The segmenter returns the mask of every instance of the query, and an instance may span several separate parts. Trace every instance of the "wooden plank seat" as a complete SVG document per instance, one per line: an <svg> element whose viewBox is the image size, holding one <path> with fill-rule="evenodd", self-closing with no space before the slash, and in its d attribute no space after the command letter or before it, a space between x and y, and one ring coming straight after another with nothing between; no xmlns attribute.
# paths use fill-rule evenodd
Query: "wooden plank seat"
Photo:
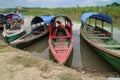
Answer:
<svg viewBox="0 0 120 80"><path fill-rule="evenodd" d="M55 50L68 50L68 48L55 48Z"/></svg>
<svg viewBox="0 0 120 80"><path fill-rule="evenodd" d="M109 39L111 37L93 37L90 36L86 38L93 39Z"/></svg>
<svg viewBox="0 0 120 80"><path fill-rule="evenodd" d="M57 42L54 44L63 44L61 45L65 44L68 44L68 42Z"/></svg>
<svg viewBox="0 0 120 80"><path fill-rule="evenodd" d="M70 38L72 36L52 36L52 38Z"/></svg>
<svg viewBox="0 0 120 80"><path fill-rule="evenodd" d="M68 42L56 42L55 45L56 48L68 48Z"/></svg>
<svg viewBox="0 0 120 80"><path fill-rule="evenodd" d="M105 34L85 34L88 35L92 35L95 36L93 35L98 36L105 36Z"/></svg>
<svg viewBox="0 0 120 80"><path fill-rule="evenodd" d="M120 55L120 50L109 50L115 53Z"/></svg>
<svg viewBox="0 0 120 80"><path fill-rule="evenodd" d="M94 33L92 34L97 34L101 33L101 31L97 31L93 30L92 31L88 31L85 33L89 34Z"/></svg>
<svg viewBox="0 0 120 80"><path fill-rule="evenodd" d="M39 34L44 32L46 31L34 31L31 33L35 34Z"/></svg>
<svg viewBox="0 0 120 80"><path fill-rule="evenodd" d="M120 45L100 45L101 47L110 48L120 48Z"/></svg>

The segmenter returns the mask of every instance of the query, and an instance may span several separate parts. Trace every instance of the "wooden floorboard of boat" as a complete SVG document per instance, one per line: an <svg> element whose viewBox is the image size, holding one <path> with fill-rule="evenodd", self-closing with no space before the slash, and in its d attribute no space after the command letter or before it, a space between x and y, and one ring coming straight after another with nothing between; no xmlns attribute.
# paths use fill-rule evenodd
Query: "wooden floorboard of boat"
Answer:
<svg viewBox="0 0 120 80"><path fill-rule="evenodd" d="M57 42L55 43L56 47L54 48L68 48L68 42Z"/></svg>
<svg viewBox="0 0 120 80"><path fill-rule="evenodd" d="M103 40L99 39L90 39L91 41L99 45L105 45L106 44Z"/></svg>
<svg viewBox="0 0 120 80"><path fill-rule="evenodd" d="M120 48L120 45L100 45L101 47L110 48Z"/></svg>
<svg viewBox="0 0 120 80"><path fill-rule="evenodd" d="M94 32L92 31L87 31L87 35L89 40L90 40L94 43L98 44L99 45L106 45L106 43L101 39L105 38L103 39L108 39L110 37L104 37L104 35L100 33L94 34L95 30ZM100 31L95 31L98 32L102 32ZM88 33L89 33L89 34L88 35ZM101 36L103 37L100 37Z"/></svg>

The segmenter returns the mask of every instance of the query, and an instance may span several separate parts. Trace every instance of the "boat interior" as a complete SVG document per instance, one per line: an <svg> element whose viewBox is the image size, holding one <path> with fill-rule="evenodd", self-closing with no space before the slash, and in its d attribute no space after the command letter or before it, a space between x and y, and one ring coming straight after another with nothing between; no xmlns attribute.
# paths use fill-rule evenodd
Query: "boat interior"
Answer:
<svg viewBox="0 0 120 80"><path fill-rule="evenodd" d="M7 24L5 25L6 29L11 31L16 30L20 30L22 26L22 24L20 23L13 23L15 24L10 23L12 24Z"/></svg>
<svg viewBox="0 0 120 80"><path fill-rule="evenodd" d="M28 40L34 38L42 33L44 33L48 31L48 29L46 25L42 22L40 23L39 23L31 25L32 29L30 34L27 34L21 37L21 39L25 39Z"/></svg>
<svg viewBox="0 0 120 80"><path fill-rule="evenodd" d="M86 28L85 32L86 30L85 34L86 32L86 37L91 41L97 44L102 47L112 50L113 51L117 51L115 52L120 53L120 45L117 41L110 37L111 34L107 31L97 26L93 27L93 26L88 24L87 23Z"/></svg>
<svg viewBox="0 0 120 80"><path fill-rule="evenodd" d="M53 47L55 48L56 53L65 53L68 49L70 45L71 41L70 35L69 31L65 28L66 29L58 30L55 31L56 33L52 40ZM61 49L62 48L64 49Z"/></svg>
<svg viewBox="0 0 120 80"><path fill-rule="evenodd" d="M49 27L44 24L46 23L40 22L42 23L38 23L35 25L33 26L32 24L32 31L30 31L34 34L39 34L46 31L48 28Z"/></svg>

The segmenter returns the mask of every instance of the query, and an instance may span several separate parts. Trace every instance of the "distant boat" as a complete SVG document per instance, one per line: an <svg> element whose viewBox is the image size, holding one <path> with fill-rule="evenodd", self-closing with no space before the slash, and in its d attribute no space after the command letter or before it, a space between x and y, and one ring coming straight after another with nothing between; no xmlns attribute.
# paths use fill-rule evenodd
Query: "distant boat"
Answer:
<svg viewBox="0 0 120 80"><path fill-rule="evenodd" d="M4 28L6 21L6 15L4 14L0 14L0 28Z"/></svg>
<svg viewBox="0 0 120 80"><path fill-rule="evenodd" d="M15 40L25 34L26 34L25 28L24 25L24 18L22 14L20 13L12 13L14 12L7 14L6 17L6 25L5 26L2 34L6 42L10 43L11 42Z"/></svg>
<svg viewBox="0 0 120 80"><path fill-rule="evenodd" d="M51 20L50 25L50 29L49 42L48 40L49 44L49 47L52 54L57 61L58 63L65 64L65 63L68 59L72 51L74 42L74 39L72 31L72 22L70 18L64 15L58 15L56 16ZM58 25L57 21L60 20L59 23L63 23L61 24L65 26L64 27L63 29L59 27L61 27L62 26Z"/></svg>
<svg viewBox="0 0 120 80"><path fill-rule="evenodd" d="M36 16L32 19L31 24L31 28L32 28L31 32L22 36L14 41L10 43L13 47L14 46L18 48L23 48L30 44L34 42L40 38L44 36L49 33L49 26L50 20L55 16Z"/></svg>
<svg viewBox="0 0 120 80"><path fill-rule="evenodd" d="M115 68L119 73L120 71L120 43L116 41L113 37L113 22L112 20L108 15L100 13L90 12L88 13L86 13L82 14L81 21L82 25L81 26L80 33L82 38L83 37L85 41L97 51L107 62L113 66L113 68ZM110 26L111 26L111 32L109 32L103 28L107 25L104 25L107 24ZM103 25L100 25L100 21L101 23ZM91 24L96 23L93 25Z"/></svg>

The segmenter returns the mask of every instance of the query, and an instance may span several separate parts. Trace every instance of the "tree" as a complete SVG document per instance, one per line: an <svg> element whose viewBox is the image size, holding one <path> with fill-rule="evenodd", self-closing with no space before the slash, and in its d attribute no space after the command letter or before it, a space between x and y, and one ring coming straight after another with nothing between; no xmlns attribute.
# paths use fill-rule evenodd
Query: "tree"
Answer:
<svg viewBox="0 0 120 80"><path fill-rule="evenodd" d="M120 6L120 4L116 2L111 3L113 4L107 5L105 6Z"/></svg>
<svg viewBox="0 0 120 80"><path fill-rule="evenodd" d="M18 6L15 8L15 11L22 11L24 9L22 7Z"/></svg>

